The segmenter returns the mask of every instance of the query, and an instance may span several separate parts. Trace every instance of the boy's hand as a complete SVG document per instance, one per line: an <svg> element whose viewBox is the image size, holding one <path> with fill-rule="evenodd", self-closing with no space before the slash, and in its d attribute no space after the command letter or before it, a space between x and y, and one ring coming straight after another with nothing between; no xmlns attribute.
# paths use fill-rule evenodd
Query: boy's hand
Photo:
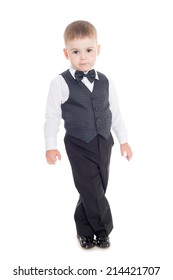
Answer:
<svg viewBox="0 0 173 280"><path fill-rule="evenodd" d="M57 160L57 157L60 161L61 160L61 156L60 152L56 149L54 150L50 150L46 151L46 158L48 163L51 164L55 164Z"/></svg>
<svg viewBox="0 0 173 280"><path fill-rule="evenodd" d="M133 154L131 149L128 143L125 143L120 145L121 155L126 157L129 162L131 158L132 158Z"/></svg>

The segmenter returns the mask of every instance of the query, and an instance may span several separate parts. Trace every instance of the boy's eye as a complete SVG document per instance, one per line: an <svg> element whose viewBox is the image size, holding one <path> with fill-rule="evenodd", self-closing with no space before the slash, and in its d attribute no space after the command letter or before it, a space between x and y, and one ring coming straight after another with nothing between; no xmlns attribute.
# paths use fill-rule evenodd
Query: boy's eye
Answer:
<svg viewBox="0 0 173 280"><path fill-rule="evenodd" d="M77 54L80 53L76 50L72 52L75 54Z"/></svg>
<svg viewBox="0 0 173 280"><path fill-rule="evenodd" d="M92 49L87 49L88 54L89 53L92 52Z"/></svg>

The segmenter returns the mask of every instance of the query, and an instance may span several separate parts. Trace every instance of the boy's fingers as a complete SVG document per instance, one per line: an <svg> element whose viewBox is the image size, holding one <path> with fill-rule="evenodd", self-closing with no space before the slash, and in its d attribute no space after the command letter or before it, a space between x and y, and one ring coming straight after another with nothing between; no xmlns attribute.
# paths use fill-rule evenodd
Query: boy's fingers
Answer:
<svg viewBox="0 0 173 280"><path fill-rule="evenodd" d="M56 160L57 160L56 157L51 157L53 158L50 158L46 161L50 164L55 164Z"/></svg>
<svg viewBox="0 0 173 280"><path fill-rule="evenodd" d="M57 153L57 156L60 161L61 159L61 155L58 151Z"/></svg>

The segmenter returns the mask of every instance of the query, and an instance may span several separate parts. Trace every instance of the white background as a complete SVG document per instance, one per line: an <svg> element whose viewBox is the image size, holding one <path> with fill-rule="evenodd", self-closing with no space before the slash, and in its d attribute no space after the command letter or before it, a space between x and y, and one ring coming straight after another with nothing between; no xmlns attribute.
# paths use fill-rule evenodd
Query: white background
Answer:
<svg viewBox="0 0 173 280"><path fill-rule="evenodd" d="M131 276L106 276L106 267L149 266L162 266L159 276L132 276L135 279L171 279L173 272L171 271L173 246L172 239L173 234L172 219L173 208L172 203L172 193L173 181L172 177L173 137L172 126L173 62L173 14L172 1L140 0L75 1L41 0L15 1L5 0L0 2L0 49L0 160L0 218L1 228L0 233L1 279L36 279L32 276L13 276L13 269L18 267L27 268L33 267L44 268L65 268L69 265L75 268L96 268L104 271L92 279L130 279ZM63 33L67 24L76 19L84 19L92 22L97 27L101 49L97 67L103 73L108 73L115 82L123 116L129 132L129 142L135 155L130 163L121 157L116 139L112 155L109 185L107 195L111 205L115 228L110 235L111 247L105 251L95 248L91 250L84 250L78 245L73 217L74 210L78 197L73 181L63 142L64 129L62 124L58 138L59 148L63 159L54 166L47 165L45 158L43 128L46 102L50 81L61 72L67 69L69 64L63 55ZM36 276L40 279L56 279L57 276ZM90 279L88 275L74 278Z"/></svg>

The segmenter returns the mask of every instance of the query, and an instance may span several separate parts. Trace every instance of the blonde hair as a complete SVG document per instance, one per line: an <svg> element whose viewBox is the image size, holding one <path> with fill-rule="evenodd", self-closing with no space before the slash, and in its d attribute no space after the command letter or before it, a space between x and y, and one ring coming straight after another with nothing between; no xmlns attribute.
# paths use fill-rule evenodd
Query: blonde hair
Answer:
<svg viewBox="0 0 173 280"><path fill-rule="evenodd" d="M97 40L97 31L95 27L89 22L87 21L79 20L71 23L67 26L64 32L64 38L65 44L69 41L73 40L74 39L79 39L87 37L91 38L95 37Z"/></svg>

